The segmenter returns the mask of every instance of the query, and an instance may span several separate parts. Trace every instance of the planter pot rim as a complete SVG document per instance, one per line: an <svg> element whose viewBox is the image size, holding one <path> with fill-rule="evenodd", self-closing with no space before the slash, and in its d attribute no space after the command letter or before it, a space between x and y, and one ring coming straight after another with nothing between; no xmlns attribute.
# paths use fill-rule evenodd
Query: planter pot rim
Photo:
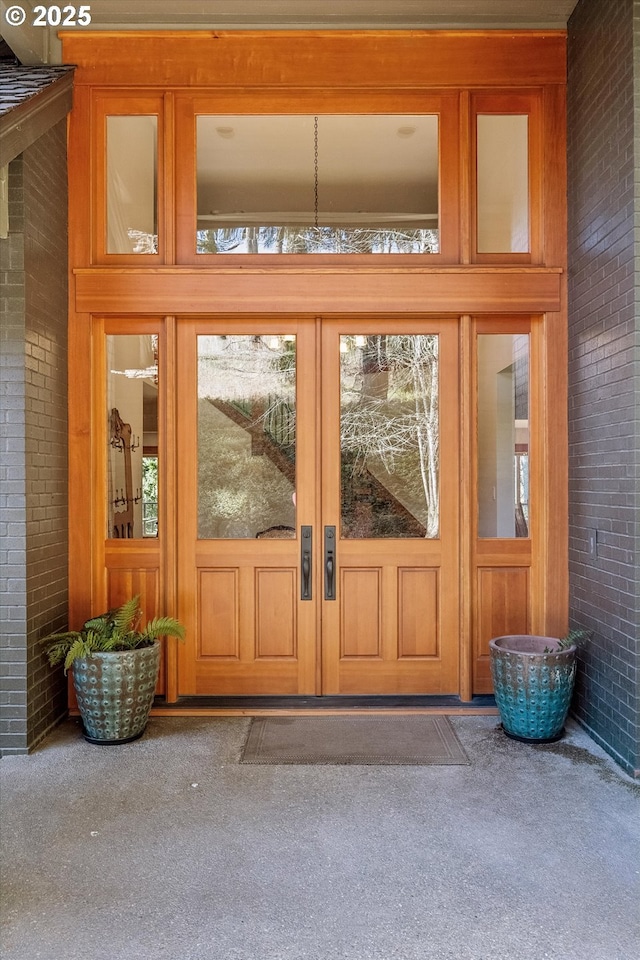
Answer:
<svg viewBox="0 0 640 960"><path fill-rule="evenodd" d="M144 647L140 647L126 650L98 651L91 652L87 657L77 658L79 660L85 660L93 658L107 659L113 657L121 657L134 654L139 655L143 655L149 651L152 651L156 646L160 645L159 639L154 639L152 644Z"/></svg>
<svg viewBox="0 0 640 960"><path fill-rule="evenodd" d="M512 653L525 656L537 657L542 656L553 656L567 654L574 654L578 647L574 644L568 647L558 648L561 639L554 637L525 634L520 635L507 635L491 639L489 643L490 650L496 653ZM545 653L545 647L550 649Z"/></svg>

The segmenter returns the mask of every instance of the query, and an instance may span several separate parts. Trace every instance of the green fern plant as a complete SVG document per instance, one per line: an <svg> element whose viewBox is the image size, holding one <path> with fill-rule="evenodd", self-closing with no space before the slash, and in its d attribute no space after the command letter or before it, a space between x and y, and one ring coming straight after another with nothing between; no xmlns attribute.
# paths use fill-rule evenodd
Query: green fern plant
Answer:
<svg viewBox="0 0 640 960"><path fill-rule="evenodd" d="M96 617L87 620L80 631L70 631L53 634L43 637L40 642L45 648L49 661L52 666L63 662L65 674L73 664L76 659L89 657L98 652L111 652L131 650L151 646L160 636L173 636L183 640L185 635L184 626L177 620L171 617L157 617L147 622L144 627L140 628L142 613L139 604L139 594L118 607Z"/></svg>
<svg viewBox="0 0 640 960"><path fill-rule="evenodd" d="M592 632L585 629L580 628L570 630L565 637L561 638L555 648L545 647L543 653L559 652L569 648L573 645L579 646L585 641L591 638Z"/></svg>

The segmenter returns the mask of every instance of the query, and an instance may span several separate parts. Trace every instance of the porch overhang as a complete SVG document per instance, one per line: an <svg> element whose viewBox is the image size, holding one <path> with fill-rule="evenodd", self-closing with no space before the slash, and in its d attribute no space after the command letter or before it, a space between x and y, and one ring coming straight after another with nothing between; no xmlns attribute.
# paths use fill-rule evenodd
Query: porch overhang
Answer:
<svg viewBox="0 0 640 960"><path fill-rule="evenodd" d="M2 121L0 132L0 167L4 167L23 152L71 111L72 103L74 66L48 66L32 67L16 65L0 65L0 114Z"/></svg>

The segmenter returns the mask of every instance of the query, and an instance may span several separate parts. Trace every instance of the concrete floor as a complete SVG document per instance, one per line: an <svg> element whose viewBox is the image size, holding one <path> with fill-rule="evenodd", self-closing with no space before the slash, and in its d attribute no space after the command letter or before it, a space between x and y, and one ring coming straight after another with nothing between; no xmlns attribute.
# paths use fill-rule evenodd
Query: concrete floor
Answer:
<svg viewBox="0 0 640 960"><path fill-rule="evenodd" d="M574 724L558 744L532 747L506 739L493 716L451 718L471 761L470 766L247 766L237 763L250 720L153 718L142 740L119 747L90 746L81 739L76 721L67 721L30 757L6 757L1 761L3 866L3 960L432 960L636 960L640 955L640 785L631 780Z"/></svg>

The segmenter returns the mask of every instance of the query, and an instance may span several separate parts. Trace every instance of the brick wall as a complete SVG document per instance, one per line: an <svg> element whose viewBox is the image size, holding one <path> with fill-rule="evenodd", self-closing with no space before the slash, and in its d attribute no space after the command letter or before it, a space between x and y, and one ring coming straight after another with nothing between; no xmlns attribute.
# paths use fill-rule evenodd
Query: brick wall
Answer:
<svg viewBox="0 0 640 960"><path fill-rule="evenodd" d="M26 753L66 711L66 687L59 670L51 671L37 642L42 633L65 627L67 610L67 477L66 392L67 258L66 123L61 121L10 164L10 237L0 241L2 293L0 300L0 518L0 750L4 753Z"/></svg>
<svg viewBox="0 0 640 960"><path fill-rule="evenodd" d="M0 239L0 678L0 743L16 748L25 743L26 725L26 664L25 651L26 619L26 532L24 448L25 394L24 369L24 322L25 300L24 275L24 217L22 182L23 166L21 156L9 166L9 217L11 230L8 239Z"/></svg>
<svg viewBox="0 0 640 960"><path fill-rule="evenodd" d="M638 0L580 0L569 23L568 159L569 181L569 295L570 563L571 625L592 628L594 637L582 650L574 708L579 721L629 772L640 769L639 625L640 621L639 428L636 390L640 373L637 312L639 277L634 214L640 211L634 137L640 98L634 84L634 63L640 68L640 46L634 32L634 19L640 16Z"/></svg>

